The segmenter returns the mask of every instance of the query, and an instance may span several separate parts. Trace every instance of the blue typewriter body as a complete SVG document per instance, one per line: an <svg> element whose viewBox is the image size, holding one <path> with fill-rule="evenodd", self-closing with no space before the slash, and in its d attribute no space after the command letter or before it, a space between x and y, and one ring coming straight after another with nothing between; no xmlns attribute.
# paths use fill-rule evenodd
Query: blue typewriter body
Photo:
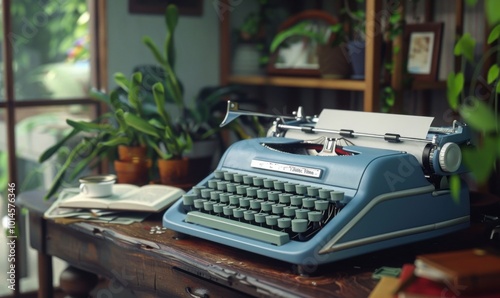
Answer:
<svg viewBox="0 0 500 298"><path fill-rule="evenodd" d="M215 171L196 186L208 188L210 181L224 180L221 173L270 179L317 189L343 194L341 200L326 202L340 206L328 220L317 224L322 227L315 230L312 236L299 241L296 233L282 242L267 241L261 237L253 237L246 228L233 230L219 229L227 220L213 226L189 220L191 211L195 217L202 216L203 210L186 208L184 199L177 200L163 215L163 226L172 230L298 265L314 266L446 234L469 226L469 195L466 185L462 183L459 199L453 199L448 188L436 187L436 183L431 183L420 162L414 155L403 151L348 145L342 147L350 155L318 156L294 153L286 148L303 147L303 140L284 137L267 137L240 141L230 146L221 158ZM211 218L223 218L225 214L209 211ZM306 193L301 192L306 199L315 200ZM194 188L185 195L192 195L196 192ZM235 224L246 221L240 217ZM322 209L313 213L327 212ZM272 230L281 230L273 225ZM257 233L267 234L264 230ZM228 183L236 184L233 180Z"/></svg>

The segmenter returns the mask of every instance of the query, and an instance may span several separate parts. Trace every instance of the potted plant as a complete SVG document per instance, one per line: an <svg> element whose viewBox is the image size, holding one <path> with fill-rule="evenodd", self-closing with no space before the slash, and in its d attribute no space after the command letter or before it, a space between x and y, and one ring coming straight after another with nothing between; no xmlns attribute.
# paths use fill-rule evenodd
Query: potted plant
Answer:
<svg viewBox="0 0 500 298"><path fill-rule="evenodd" d="M130 82L121 73L117 73L114 80L128 92L127 102L120 102L117 89L108 94L92 90L93 97L106 103L110 110L96 119L89 121L76 121L69 119L65 120L72 129L65 137L42 153L38 160L41 164L57 154L65 160L59 169L50 188L44 198L51 198L66 181L74 181L89 167L95 167L99 161L106 159L114 161L119 182L125 183L144 184L148 182L148 169L151 162L145 153L146 136L140 132L127 125L124 120L124 111L132 111L138 114L142 113L140 101L137 95L142 78L140 73L134 73ZM128 166L123 176L119 166ZM134 148L129 151L125 150L125 146Z"/></svg>
<svg viewBox="0 0 500 298"><path fill-rule="evenodd" d="M147 120L133 113L127 112L124 113L124 119L125 123L133 128L146 134L152 138L146 138L148 146L155 150L159 157L158 161L158 165L161 183L170 185L183 186L193 182L189 175L189 159L183 156L186 151L192 148L192 140L189 134L182 127L176 126L173 122L169 113L166 109L165 100L165 91L162 83L158 82L153 85L152 90L157 109L158 118L154 118Z"/></svg>
<svg viewBox="0 0 500 298"><path fill-rule="evenodd" d="M477 62L474 53L476 42L470 33L466 33L457 40L453 54L462 58L462 66L459 71L450 73L447 79L447 95L449 106L476 134L475 146L463 148L462 153L464 162L470 171L473 179L478 185L478 190L494 192L492 187L497 187L500 176L500 128L498 95L500 91L500 62L498 54L499 50L498 45L492 47ZM488 0L484 3L488 23L492 29L486 43L492 45L500 40L500 2ZM455 176L451 178L451 189L453 193L457 194L460 188L461 180ZM473 70L469 88L465 88L466 74L465 69L470 66ZM485 62L492 58L494 62L489 65ZM497 188L495 195L500 198L500 194ZM483 70L487 77L482 74Z"/></svg>
<svg viewBox="0 0 500 298"><path fill-rule="evenodd" d="M151 52L159 65L143 66L142 70L150 76L153 81L160 81L163 85L164 100L160 102L174 106L169 108L170 124L179 132L183 131L191 140L193 145L184 148L182 155L195 160L190 163L189 175L193 181L199 180L207 175L211 169L214 153L220 146L220 129L219 125L224 115L217 115L226 111L225 99L240 95L238 86L226 86L208 87L201 90L191 104L186 103L184 96L184 88L175 70L175 52L174 35L178 20L178 9L176 5L170 3L165 10L166 35L163 49L157 46L149 36L143 37L143 42ZM150 96L157 109L159 100L154 98L154 91L146 86L142 91Z"/></svg>

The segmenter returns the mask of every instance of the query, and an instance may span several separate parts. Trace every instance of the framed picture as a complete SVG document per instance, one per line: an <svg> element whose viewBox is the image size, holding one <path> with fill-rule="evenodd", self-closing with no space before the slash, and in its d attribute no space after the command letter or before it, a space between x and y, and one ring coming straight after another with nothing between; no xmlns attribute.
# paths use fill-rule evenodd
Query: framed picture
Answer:
<svg viewBox="0 0 500 298"><path fill-rule="evenodd" d="M405 27L405 45L407 46L406 57L407 64L406 69L409 75L416 80L427 81L435 81L437 78L439 67L439 59L442 37L444 23L423 23L421 24L407 24Z"/></svg>
<svg viewBox="0 0 500 298"><path fill-rule="evenodd" d="M128 0L129 8L129 12L133 14L164 14L167 4L175 4L179 9L179 13L185 15L199 16L202 15L203 7L203 0Z"/></svg>
<svg viewBox="0 0 500 298"><path fill-rule="evenodd" d="M314 40L306 36L297 34L289 36L285 39L271 55L269 61L267 69L268 74L275 75L289 75L312 76L320 76L317 52L318 43ZM278 34L298 25L305 27L300 31L307 30L322 35L327 40L334 38L334 34L329 27L339 22L332 16L325 12L317 10L308 10L291 17L284 22L278 29Z"/></svg>

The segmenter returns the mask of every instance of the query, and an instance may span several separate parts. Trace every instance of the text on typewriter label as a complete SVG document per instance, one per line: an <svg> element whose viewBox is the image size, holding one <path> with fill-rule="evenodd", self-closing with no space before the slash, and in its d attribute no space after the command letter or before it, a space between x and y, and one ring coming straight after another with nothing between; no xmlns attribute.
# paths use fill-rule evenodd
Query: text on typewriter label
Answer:
<svg viewBox="0 0 500 298"><path fill-rule="evenodd" d="M298 175L311 177L318 178L321 176L322 170L313 168L297 166L278 163L272 162L264 161L253 159L251 162L251 167L256 168L264 169L274 171L294 174Z"/></svg>

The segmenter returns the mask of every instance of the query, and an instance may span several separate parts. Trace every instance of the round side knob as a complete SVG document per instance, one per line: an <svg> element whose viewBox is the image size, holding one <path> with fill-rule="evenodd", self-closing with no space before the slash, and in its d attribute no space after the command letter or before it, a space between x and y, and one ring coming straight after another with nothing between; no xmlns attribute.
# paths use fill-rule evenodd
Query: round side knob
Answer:
<svg viewBox="0 0 500 298"><path fill-rule="evenodd" d="M456 171L460 167L462 158L460 147L456 144L450 142L443 145L439 153L439 163L442 170L446 172L452 172Z"/></svg>

